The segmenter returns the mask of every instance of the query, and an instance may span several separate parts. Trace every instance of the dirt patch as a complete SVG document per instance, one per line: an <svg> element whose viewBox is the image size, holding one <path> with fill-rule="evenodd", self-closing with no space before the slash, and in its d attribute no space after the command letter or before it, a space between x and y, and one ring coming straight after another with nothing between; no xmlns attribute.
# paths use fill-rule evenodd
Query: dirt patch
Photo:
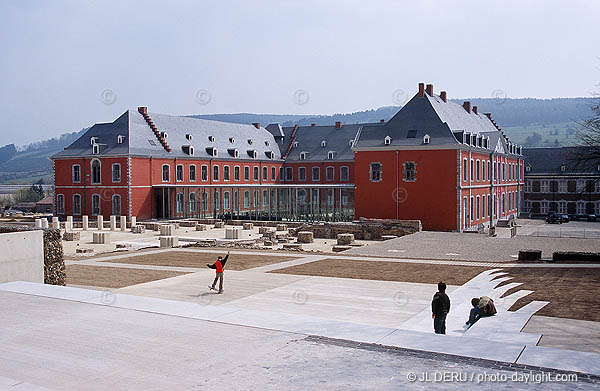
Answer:
<svg viewBox="0 0 600 391"><path fill-rule="evenodd" d="M118 255L126 255L134 253L144 253L150 251L156 251L160 249L153 247L155 248L150 247L146 248L134 250L121 250L102 252L96 253L92 255L83 255L85 254L77 255L71 254L63 256L65 260L82 261L99 258Z"/></svg>
<svg viewBox="0 0 600 391"><path fill-rule="evenodd" d="M535 292L519 300L509 309L515 311L533 301L547 301L551 302L535 314L539 315L584 320L600 322L600 312L596 310L600 307L600 297L597 293L600 282L600 268L507 268L503 270L515 279L498 284L501 286L511 282L519 282L524 284L510 290L504 295L506 296L519 290L531 290Z"/></svg>
<svg viewBox="0 0 600 391"><path fill-rule="evenodd" d="M164 266L189 267L196 268L205 268L207 263L213 264L218 256L223 256L227 253L222 251L213 253L174 251L160 253L143 255L109 260L101 262L136 264L141 265ZM297 258L286 256L250 255L245 254L243 255L231 254L226 264L226 269L233 270L243 270L296 259Z"/></svg>
<svg viewBox="0 0 600 391"><path fill-rule="evenodd" d="M436 265L377 261L370 261L348 260L331 258L272 271L271 273L277 273L316 276L348 278L389 281L424 283L435 283L442 281L449 285L462 285L480 273L490 268L471 266Z"/></svg>
<svg viewBox="0 0 600 391"><path fill-rule="evenodd" d="M138 269L94 266L84 265L66 265L67 285L76 285L93 286L109 288L120 288L137 284L168 278L179 276L187 273L168 271Z"/></svg>

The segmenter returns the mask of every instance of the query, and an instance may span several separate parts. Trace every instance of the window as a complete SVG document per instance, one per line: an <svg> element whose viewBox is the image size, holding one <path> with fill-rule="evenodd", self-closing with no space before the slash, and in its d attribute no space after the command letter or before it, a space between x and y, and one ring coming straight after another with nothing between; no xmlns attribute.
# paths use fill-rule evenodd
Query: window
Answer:
<svg viewBox="0 0 600 391"><path fill-rule="evenodd" d="M213 195L214 203L214 208L215 210L219 210L220 208L220 194L218 191L214 191Z"/></svg>
<svg viewBox="0 0 600 391"><path fill-rule="evenodd" d="M59 214L63 214L65 213L65 209L64 196L63 194L58 194L56 198L56 213Z"/></svg>
<svg viewBox="0 0 600 391"><path fill-rule="evenodd" d="M481 200L482 204L481 207L481 212L482 218L485 218L486 216L486 207L485 209L486 204L486 200L485 195L484 195Z"/></svg>
<svg viewBox="0 0 600 391"><path fill-rule="evenodd" d="M600 193L600 179L596 179L594 182L594 192L596 193Z"/></svg>
<svg viewBox="0 0 600 391"><path fill-rule="evenodd" d="M480 196L477 196L476 199L476 219L479 220L480 218Z"/></svg>
<svg viewBox="0 0 600 391"><path fill-rule="evenodd" d="M347 166L342 166L340 169L340 181L349 181L349 167Z"/></svg>
<svg viewBox="0 0 600 391"><path fill-rule="evenodd" d="M486 168L485 164L487 163L485 161L481 161L481 167L482 171L481 178L482 181L485 181L486 177L486 171L485 173Z"/></svg>
<svg viewBox="0 0 600 391"><path fill-rule="evenodd" d="M100 146L97 144L93 144L92 147L92 154L96 154L95 155L99 154L99 152Z"/></svg>
<svg viewBox="0 0 600 391"><path fill-rule="evenodd" d="M600 201L596 201L595 204L595 213L596 215L600 215Z"/></svg>
<svg viewBox="0 0 600 391"><path fill-rule="evenodd" d="M312 180L315 181L319 181L320 179L320 167L312 167Z"/></svg>
<svg viewBox="0 0 600 391"><path fill-rule="evenodd" d="M293 181L293 168L291 167L286 167L286 180L289 181Z"/></svg>
<svg viewBox="0 0 600 391"><path fill-rule="evenodd" d="M91 177L91 183L94 184L100 184L101 182L101 164L99 160L98 159L94 159L91 163L91 172L92 170Z"/></svg>
<svg viewBox="0 0 600 391"><path fill-rule="evenodd" d="M474 179L474 161L472 158L470 161L470 180L473 181Z"/></svg>
<svg viewBox="0 0 600 391"><path fill-rule="evenodd" d="M334 181L334 167L330 166L329 166L327 167L326 168L326 180L329 181Z"/></svg>
<svg viewBox="0 0 600 391"><path fill-rule="evenodd" d="M585 180L577 180L576 185L576 190L578 193L582 193L585 192Z"/></svg>
<svg viewBox="0 0 600 391"><path fill-rule="evenodd" d="M268 206L269 202L268 192L267 190L263 190L262 193L262 205L264 206Z"/></svg>
<svg viewBox="0 0 600 391"><path fill-rule="evenodd" d="M542 201L541 204L540 208L540 212L543 214L547 214L549 210L549 205L548 201Z"/></svg>
<svg viewBox="0 0 600 391"><path fill-rule="evenodd" d="M176 166L176 181L178 182L182 182L184 179L184 169L183 165L180 164Z"/></svg>
<svg viewBox="0 0 600 391"><path fill-rule="evenodd" d="M196 165L190 165L189 168L189 181L191 182L195 182L196 180Z"/></svg>
<svg viewBox="0 0 600 391"><path fill-rule="evenodd" d="M390 136L386 136L384 140L384 145L391 145L391 138Z"/></svg>
<svg viewBox="0 0 600 391"><path fill-rule="evenodd" d="M576 206L576 214L580 215L584 215L585 213L585 202L583 201L577 201Z"/></svg>
<svg viewBox="0 0 600 391"><path fill-rule="evenodd" d="M253 200L252 205L253 203L253 208L256 208L258 206L259 198L259 192L258 190L254 190L253 195Z"/></svg>
<svg viewBox="0 0 600 391"><path fill-rule="evenodd" d="M524 204L524 212L529 213L531 210L531 201L525 201Z"/></svg>
<svg viewBox="0 0 600 391"><path fill-rule="evenodd" d="M208 181L208 166L206 165L202 165L201 168L201 181Z"/></svg>
<svg viewBox="0 0 600 391"><path fill-rule="evenodd" d="M266 167L262 167L262 177L263 181L267 181L268 179L268 168Z"/></svg>
<svg viewBox="0 0 600 391"><path fill-rule="evenodd" d="M464 158L463 161L463 181L468 181L468 162L466 158Z"/></svg>
<svg viewBox="0 0 600 391"><path fill-rule="evenodd" d="M298 170L298 181L305 181L306 179L306 167L299 167Z"/></svg>
<svg viewBox="0 0 600 391"><path fill-rule="evenodd" d="M300 155L300 160L306 160L308 156L308 152L301 152Z"/></svg>
<svg viewBox="0 0 600 391"><path fill-rule="evenodd" d="M524 191L527 193L531 193L532 191L533 186L532 185L532 180L526 180L525 182Z"/></svg>
<svg viewBox="0 0 600 391"><path fill-rule="evenodd" d="M469 208L470 206L470 211L469 215L470 217L470 221L473 221L474 219L474 198L472 195L470 198L470 203Z"/></svg>
<svg viewBox="0 0 600 391"><path fill-rule="evenodd" d="M219 181L219 166L215 166L217 165L213 166L213 181Z"/></svg>
<svg viewBox="0 0 600 391"><path fill-rule="evenodd" d="M416 166L415 162L405 162L403 166L404 166L404 181L415 181L416 179Z"/></svg>
<svg viewBox="0 0 600 391"><path fill-rule="evenodd" d="M560 180L558 183L558 192L561 193L567 193L567 181L563 180Z"/></svg>
<svg viewBox="0 0 600 391"><path fill-rule="evenodd" d="M480 160L477 160L476 163L476 180L479 181L480 181L481 177L480 176Z"/></svg>
<svg viewBox="0 0 600 391"><path fill-rule="evenodd" d="M234 197L233 198L233 205L232 209L237 210L239 210L240 204L240 198L239 191L237 190L236 189L233 193Z"/></svg>
<svg viewBox="0 0 600 391"><path fill-rule="evenodd" d="M114 194L112 197L112 214L116 216L120 216L121 214L121 196L117 194Z"/></svg>
<svg viewBox="0 0 600 391"><path fill-rule="evenodd" d="M547 180L544 180L540 181L540 192L544 193L548 193L549 191L549 181Z"/></svg>
<svg viewBox="0 0 600 391"><path fill-rule="evenodd" d="M208 194L207 192L203 192L201 197L201 203L202 211L207 211L208 209Z"/></svg>
<svg viewBox="0 0 600 391"><path fill-rule="evenodd" d="M245 191L244 194L244 198L243 202L244 208L249 208L250 206L250 195L249 191Z"/></svg>
<svg viewBox="0 0 600 391"><path fill-rule="evenodd" d="M334 151L329 151L328 154L328 160L333 160L335 156L336 152Z"/></svg>
<svg viewBox="0 0 600 391"><path fill-rule="evenodd" d="M332 207L334 203L334 190L332 189L327 189L327 205L330 207Z"/></svg>
<svg viewBox="0 0 600 391"><path fill-rule="evenodd" d="M279 170L279 180L281 181L285 180L284 173L284 167L280 167Z"/></svg>
<svg viewBox="0 0 600 391"><path fill-rule="evenodd" d="M81 166L77 164L72 166L72 182L76 183L80 183L81 181Z"/></svg>
<svg viewBox="0 0 600 391"><path fill-rule="evenodd" d="M378 182L382 180L382 167L381 163L371 163L370 166L370 178L371 182Z"/></svg>
<svg viewBox="0 0 600 391"><path fill-rule="evenodd" d="M92 215L97 216L101 214L100 201L100 195L96 194L92 195Z"/></svg>
<svg viewBox="0 0 600 391"><path fill-rule="evenodd" d="M189 193L189 211L191 212L195 212L196 210L196 195L194 192L190 192L192 193Z"/></svg>
<svg viewBox="0 0 600 391"><path fill-rule="evenodd" d="M165 164L165 165L162 166L162 181L165 182L169 182L170 180L170 166Z"/></svg>
<svg viewBox="0 0 600 391"><path fill-rule="evenodd" d="M276 181L276 169L275 167L271 167L271 179L272 181Z"/></svg>
<svg viewBox="0 0 600 391"><path fill-rule="evenodd" d="M234 180L236 181L240 181L240 166L235 166L234 169Z"/></svg>
<svg viewBox="0 0 600 391"><path fill-rule="evenodd" d="M76 215L80 215L81 213L81 196L78 194L74 194L73 197L73 214Z"/></svg>
<svg viewBox="0 0 600 391"><path fill-rule="evenodd" d="M176 196L176 213L183 213L184 209L184 194L182 193L177 193Z"/></svg>
<svg viewBox="0 0 600 391"><path fill-rule="evenodd" d="M565 201L559 201L558 204L558 212L561 213L567 213L567 202Z"/></svg>
<svg viewBox="0 0 600 391"><path fill-rule="evenodd" d="M227 192L224 192L223 205L223 209L225 210L229 210L230 208L230 194L227 190Z"/></svg>
<svg viewBox="0 0 600 391"><path fill-rule="evenodd" d="M258 181L259 179L259 168L258 166L254 166L253 169L253 179L254 181Z"/></svg>
<svg viewBox="0 0 600 391"><path fill-rule="evenodd" d="M491 181L492 177L491 179L491 162L489 161L487 161L487 180L490 181Z"/></svg>
<svg viewBox="0 0 600 391"><path fill-rule="evenodd" d="M226 164L223 168L223 180L225 181L229 181L230 179L230 167L227 165Z"/></svg>

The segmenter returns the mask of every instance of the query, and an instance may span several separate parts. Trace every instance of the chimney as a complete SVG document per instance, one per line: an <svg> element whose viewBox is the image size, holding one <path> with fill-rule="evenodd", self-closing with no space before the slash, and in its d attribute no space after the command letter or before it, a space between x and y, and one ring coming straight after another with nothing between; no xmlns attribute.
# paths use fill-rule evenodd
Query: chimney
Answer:
<svg viewBox="0 0 600 391"><path fill-rule="evenodd" d="M464 103L463 101L463 108L469 113L471 113L471 103L469 101L465 101Z"/></svg>
<svg viewBox="0 0 600 391"><path fill-rule="evenodd" d="M418 97L420 98L424 97L424 91L425 87L424 83L419 83L418 87L419 87Z"/></svg>
<svg viewBox="0 0 600 391"><path fill-rule="evenodd" d="M342 125L341 121L336 121L335 123L335 127L336 129L340 129L342 126Z"/></svg>
<svg viewBox="0 0 600 391"><path fill-rule="evenodd" d="M477 106L473 106L473 113L477 115L478 113L478 108Z"/></svg>
<svg viewBox="0 0 600 391"><path fill-rule="evenodd" d="M256 122L251 124L255 127L255 128L260 129L260 123Z"/></svg>
<svg viewBox="0 0 600 391"><path fill-rule="evenodd" d="M385 123L385 120L384 119L380 119L380 123Z"/></svg>
<svg viewBox="0 0 600 391"><path fill-rule="evenodd" d="M426 91L429 96L433 96L433 85L431 84L427 84L426 89Z"/></svg>
<svg viewBox="0 0 600 391"><path fill-rule="evenodd" d="M441 91L440 93L440 97L446 104L447 100L447 95L446 91Z"/></svg>
<svg viewBox="0 0 600 391"><path fill-rule="evenodd" d="M146 107L140 106L142 107L138 107L138 112L143 115L146 114L147 114L147 107Z"/></svg>
<svg viewBox="0 0 600 391"><path fill-rule="evenodd" d="M492 120L492 114L490 113L484 113L484 115L488 117L489 120Z"/></svg>
<svg viewBox="0 0 600 391"><path fill-rule="evenodd" d="M313 127L317 125L315 123L311 123L311 127Z"/></svg>

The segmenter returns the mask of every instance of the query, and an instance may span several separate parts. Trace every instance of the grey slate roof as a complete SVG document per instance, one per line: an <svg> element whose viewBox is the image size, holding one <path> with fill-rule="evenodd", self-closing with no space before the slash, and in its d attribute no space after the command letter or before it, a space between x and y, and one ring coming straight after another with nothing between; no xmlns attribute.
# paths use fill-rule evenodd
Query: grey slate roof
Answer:
<svg viewBox="0 0 600 391"><path fill-rule="evenodd" d="M135 109L130 109L112 123L94 125L83 136L68 147L53 157L90 156L92 151L90 137L98 137L97 143L101 144L100 155L131 155L161 157L191 157L183 151L185 146L194 145L194 158L213 158L207 153L206 147L215 147L218 151L217 159L230 159L234 158L228 153L228 149L238 149L240 160L248 159L254 160L247 151L257 150L259 160L270 160L266 155L267 150L273 152L273 159L281 159L281 152L272 134L264 128L257 129L252 125L230 123L185 117L148 113L160 132L167 132L168 136L165 140L173 152L168 152L162 146L141 114ZM117 144L117 135L127 136L123 144ZM191 141L186 138L187 134L193 135ZM209 141L209 136L214 136L214 142ZM230 143L230 137L235 141ZM252 139L252 145L247 141Z"/></svg>
<svg viewBox="0 0 600 391"><path fill-rule="evenodd" d="M299 126L295 135L295 141L299 143L297 147L292 146L285 160L295 162L302 161L300 157L302 152L309 152L306 161L352 161L354 158L354 153L351 148L350 141L355 139L357 133L360 128L366 125L354 124L344 125L340 128L335 128L335 126ZM285 136L281 144L283 153L284 153L290 143L293 127L285 127L283 129ZM335 151L334 159L328 159L328 151ZM326 146L322 146L322 141L326 141Z"/></svg>
<svg viewBox="0 0 600 391"><path fill-rule="evenodd" d="M592 174L600 175L600 171L598 169L598 165L576 165L574 157L577 152L578 148L574 147L564 147L560 148L530 148L524 150L525 162L526 167L530 167L529 171L526 170L525 175L538 175L549 174L553 175ZM564 170L560 169L564 165Z"/></svg>

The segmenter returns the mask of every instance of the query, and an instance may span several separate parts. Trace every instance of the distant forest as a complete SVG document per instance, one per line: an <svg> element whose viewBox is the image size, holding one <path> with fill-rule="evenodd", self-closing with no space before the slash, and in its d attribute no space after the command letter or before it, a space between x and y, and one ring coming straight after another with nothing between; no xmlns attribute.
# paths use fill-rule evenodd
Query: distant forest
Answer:
<svg viewBox="0 0 600 391"><path fill-rule="evenodd" d="M459 104L466 100L477 106L482 113L491 112L493 118L512 140L527 147L555 147L575 144L579 123L592 116L591 107L595 99L591 98L523 99L482 98L452 100ZM89 128L85 128L77 132L65 133L57 137L18 147L13 144L0 147L0 183L34 183L41 179L48 183L51 179L51 164L49 157L67 147ZM333 124L336 120L348 124L378 122L382 119L387 121L402 107L389 106L346 114L318 115L254 114L250 113L193 115L189 117L248 124L259 121L264 127L270 123L279 123L284 126L316 124L320 125Z"/></svg>

